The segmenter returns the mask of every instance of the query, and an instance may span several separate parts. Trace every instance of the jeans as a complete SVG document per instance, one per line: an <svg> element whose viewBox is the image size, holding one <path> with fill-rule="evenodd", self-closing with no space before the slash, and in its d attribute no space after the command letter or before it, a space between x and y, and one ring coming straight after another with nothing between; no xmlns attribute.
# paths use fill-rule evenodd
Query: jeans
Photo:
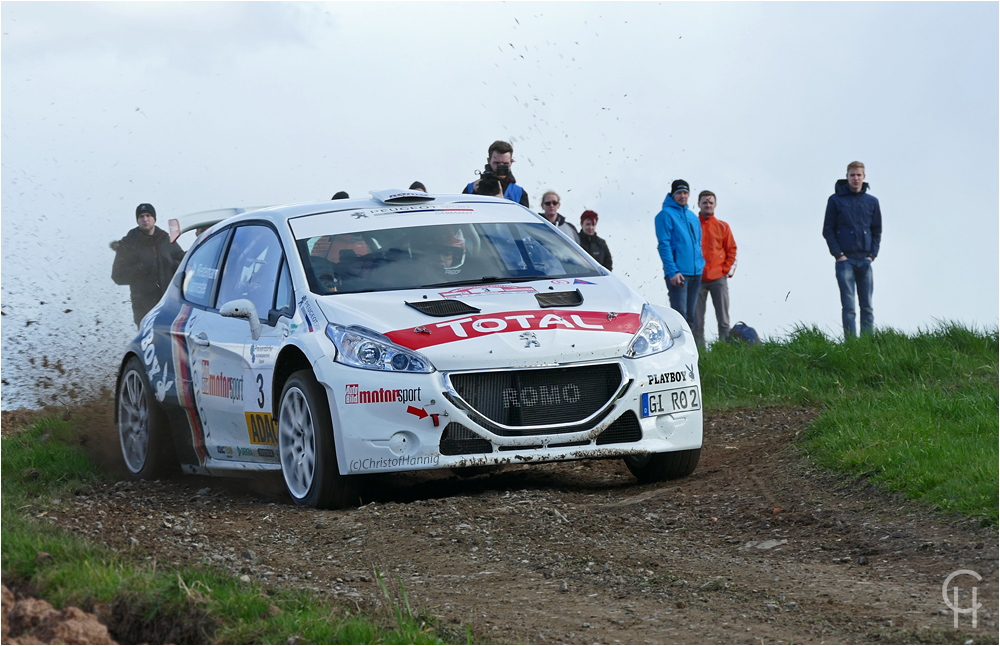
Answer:
<svg viewBox="0 0 1000 646"><path fill-rule="evenodd" d="M872 262L866 258L850 258L835 263L836 275L840 291L842 307L842 320L845 340L856 336L855 321L855 291L857 293L861 314L861 334L870 334L874 329L874 318L872 302L873 282Z"/></svg>
<svg viewBox="0 0 1000 646"><path fill-rule="evenodd" d="M695 326L695 314L701 281L701 275L691 276L684 275L684 284L675 287L670 282L670 278L665 278L668 290L670 307L680 313L685 319L693 330Z"/></svg>
<svg viewBox="0 0 1000 646"><path fill-rule="evenodd" d="M693 331L696 342L703 347L705 342L704 334L705 317L709 293L712 299L718 326L718 340L723 341L727 339L730 331L729 310L729 301L728 280L726 276L712 281L701 281L695 315L695 324Z"/></svg>

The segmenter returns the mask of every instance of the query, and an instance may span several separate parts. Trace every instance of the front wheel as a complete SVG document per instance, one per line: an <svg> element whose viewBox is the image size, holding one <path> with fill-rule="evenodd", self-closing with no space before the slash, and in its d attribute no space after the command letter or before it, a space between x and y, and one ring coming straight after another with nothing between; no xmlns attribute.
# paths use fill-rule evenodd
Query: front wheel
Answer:
<svg viewBox="0 0 1000 646"><path fill-rule="evenodd" d="M118 425L121 453L130 476L134 479L153 479L166 475L178 466L177 459L167 423L153 395L143 364L135 357L131 357L127 363L120 379L117 396Z"/></svg>
<svg viewBox="0 0 1000 646"><path fill-rule="evenodd" d="M310 370L293 373L283 387L279 406L278 427L279 455L285 484L293 500L299 505L320 508L333 508L346 506L356 499L357 487L355 478L341 476L338 471L331 417L324 391Z"/></svg>
<svg viewBox="0 0 1000 646"><path fill-rule="evenodd" d="M646 483L657 482L685 477L693 473L699 461L701 449L694 449L670 452L625 456L624 461L627 467L640 483Z"/></svg>

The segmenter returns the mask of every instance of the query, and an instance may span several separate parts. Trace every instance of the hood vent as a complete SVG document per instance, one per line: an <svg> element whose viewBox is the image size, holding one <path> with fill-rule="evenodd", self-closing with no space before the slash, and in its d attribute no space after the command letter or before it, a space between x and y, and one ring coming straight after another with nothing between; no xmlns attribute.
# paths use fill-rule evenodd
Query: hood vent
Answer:
<svg viewBox="0 0 1000 646"><path fill-rule="evenodd" d="M480 309L469 305L457 300L451 299L443 299L441 300L410 302L406 302L407 305L419 311L424 314L435 317L446 317L462 315L466 314L479 313Z"/></svg>
<svg viewBox="0 0 1000 646"><path fill-rule="evenodd" d="M584 299L579 289L573 291L542 293L536 293L535 296L538 303L541 308L561 307L572 307L581 305Z"/></svg>

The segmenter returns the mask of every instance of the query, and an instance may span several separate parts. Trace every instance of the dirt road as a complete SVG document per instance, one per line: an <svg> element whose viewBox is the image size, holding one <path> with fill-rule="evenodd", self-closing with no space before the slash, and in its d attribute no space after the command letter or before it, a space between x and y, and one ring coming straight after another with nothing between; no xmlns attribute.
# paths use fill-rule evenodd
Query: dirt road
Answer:
<svg viewBox="0 0 1000 646"><path fill-rule="evenodd" d="M193 477L166 482L121 482L84 490L43 510L55 525L161 563L220 565L269 587L304 587L365 605L382 599L374 571L402 584L416 613L435 617L461 635L469 623L477 640L514 643L970 643L997 643L998 529L959 518L942 516L871 486L819 471L795 448L794 439L816 415L805 409L769 408L708 415L702 461L692 477L664 484L639 486L619 459L510 468L502 472L463 480L447 472L387 477L358 509L321 511L293 507L281 494L278 481L248 493L248 482ZM956 570L971 570L984 577L980 583L967 574L953 579L962 609L971 607L973 585L980 604L973 629L971 613L955 616L942 599L942 584ZM100 460L114 453L117 440L106 421L90 421L87 446Z"/></svg>

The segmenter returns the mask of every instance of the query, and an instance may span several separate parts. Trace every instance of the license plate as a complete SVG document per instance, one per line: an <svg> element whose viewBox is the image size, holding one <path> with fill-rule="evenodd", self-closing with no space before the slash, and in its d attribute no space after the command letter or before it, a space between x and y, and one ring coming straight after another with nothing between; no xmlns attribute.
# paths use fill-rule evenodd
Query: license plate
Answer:
<svg viewBox="0 0 1000 646"><path fill-rule="evenodd" d="M687 387L641 394L642 416L643 418L702 409L699 387Z"/></svg>

